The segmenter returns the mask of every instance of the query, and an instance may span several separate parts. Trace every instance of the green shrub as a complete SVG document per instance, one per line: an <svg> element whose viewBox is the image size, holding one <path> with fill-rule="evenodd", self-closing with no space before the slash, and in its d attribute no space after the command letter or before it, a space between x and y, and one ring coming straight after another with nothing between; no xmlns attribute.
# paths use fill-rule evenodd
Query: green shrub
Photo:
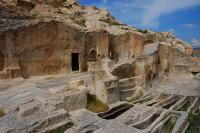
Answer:
<svg viewBox="0 0 200 133"><path fill-rule="evenodd" d="M186 133L199 133L200 129L199 122L200 124L200 112L199 111L196 113L189 113L189 120L190 124L187 130L186 129Z"/></svg>
<svg viewBox="0 0 200 133"><path fill-rule="evenodd" d="M83 16L77 16L79 17L75 17L74 22L79 25L82 26L86 27L85 26L86 20Z"/></svg>
<svg viewBox="0 0 200 133"><path fill-rule="evenodd" d="M96 113L103 112L107 111L109 108L108 106L96 98L97 97L89 94L87 96L87 104L86 108L91 111Z"/></svg>
<svg viewBox="0 0 200 133"><path fill-rule="evenodd" d="M165 123L164 127L161 132L164 133L171 133L177 121L178 117L177 116L173 116Z"/></svg>
<svg viewBox="0 0 200 133"><path fill-rule="evenodd" d="M4 110L2 109L0 109L0 117L4 116L5 114Z"/></svg>
<svg viewBox="0 0 200 133"><path fill-rule="evenodd" d="M114 18L109 18L100 20L100 21L107 23L111 26L112 25L120 25L119 21L118 23Z"/></svg>
<svg viewBox="0 0 200 133"><path fill-rule="evenodd" d="M148 30L144 29L146 30L139 29L135 30L137 31L144 34L148 33Z"/></svg>

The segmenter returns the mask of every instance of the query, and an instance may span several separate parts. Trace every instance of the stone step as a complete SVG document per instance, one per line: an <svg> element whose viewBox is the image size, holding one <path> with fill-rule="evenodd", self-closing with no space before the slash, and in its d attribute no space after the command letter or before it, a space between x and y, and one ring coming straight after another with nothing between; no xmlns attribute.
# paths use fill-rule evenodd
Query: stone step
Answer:
<svg viewBox="0 0 200 133"><path fill-rule="evenodd" d="M140 99L133 102L131 103L133 104L137 104L138 103L143 104L145 102L152 100L153 98L150 94L149 96L138 98Z"/></svg>
<svg viewBox="0 0 200 133"><path fill-rule="evenodd" d="M131 89L121 90L120 93L120 100L125 100L129 97L131 97L135 94L136 90L137 89L133 88Z"/></svg>
<svg viewBox="0 0 200 133"><path fill-rule="evenodd" d="M41 133L51 133L49 132L59 133L64 132L69 129L74 125L70 120L67 120L63 121L48 127L41 131Z"/></svg>
<svg viewBox="0 0 200 133"><path fill-rule="evenodd" d="M71 120L69 118L69 113L63 109L59 110L58 110L54 112L53 112L46 117L47 118L42 119L39 121L38 121L36 125L35 125L30 129L29 130L30 133L37 132L44 132L51 131L55 129L59 129L59 127L61 128L68 127L69 124L70 126Z"/></svg>
<svg viewBox="0 0 200 133"><path fill-rule="evenodd" d="M142 78L140 77L142 76L135 76L137 77L133 77L121 79L119 81L119 86L123 86L129 84L135 85L140 84Z"/></svg>
<svg viewBox="0 0 200 133"><path fill-rule="evenodd" d="M119 85L119 89L120 91L127 90L134 88L135 88L135 85L127 84L128 85L120 86Z"/></svg>

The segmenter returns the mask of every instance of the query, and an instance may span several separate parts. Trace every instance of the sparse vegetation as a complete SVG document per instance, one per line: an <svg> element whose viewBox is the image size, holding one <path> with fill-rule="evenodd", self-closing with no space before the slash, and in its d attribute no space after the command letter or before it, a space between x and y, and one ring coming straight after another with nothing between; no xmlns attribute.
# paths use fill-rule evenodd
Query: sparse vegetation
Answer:
<svg viewBox="0 0 200 133"><path fill-rule="evenodd" d="M81 12L77 12L73 15L75 16L72 18L76 24L80 25L81 26L85 27L86 20L82 13Z"/></svg>
<svg viewBox="0 0 200 133"><path fill-rule="evenodd" d="M4 116L5 114L4 110L0 108L0 117Z"/></svg>
<svg viewBox="0 0 200 133"><path fill-rule="evenodd" d="M96 113L103 112L107 111L109 108L108 106L96 98L97 97L89 94L87 96L87 104L86 108L91 111Z"/></svg>
<svg viewBox="0 0 200 133"><path fill-rule="evenodd" d="M50 15L36 14L38 15L36 15L32 17L37 19L42 20L46 18L52 18L54 16Z"/></svg>
<svg viewBox="0 0 200 133"><path fill-rule="evenodd" d="M171 133L175 125L178 118L177 116L172 116L166 123L164 129L163 128L162 133Z"/></svg>
<svg viewBox="0 0 200 133"><path fill-rule="evenodd" d="M106 19L101 19L100 21L107 23L111 26L112 25L120 25L120 23L116 21L113 17L110 17Z"/></svg>
<svg viewBox="0 0 200 133"><path fill-rule="evenodd" d="M178 111L187 111L189 107L190 107L194 100L195 99L188 98L187 101Z"/></svg>
<svg viewBox="0 0 200 133"><path fill-rule="evenodd" d="M76 16L74 20L75 23L81 26L84 26L85 28L86 19L82 16Z"/></svg>
<svg viewBox="0 0 200 133"><path fill-rule="evenodd" d="M138 29L136 31L144 34L148 33L148 30L144 29L146 30Z"/></svg>
<svg viewBox="0 0 200 133"><path fill-rule="evenodd" d="M160 100L158 101L161 101L167 98L167 95L160 95L158 99Z"/></svg>
<svg viewBox="0 0 200 133"><path fill-rule="evenodd" d="M198 111L199 112L192 114L191 112L189 115L189 120L190 124L187 130L186 129L186 133L199 133L200 131L200 124L199 126L200 120L200 112Z"/></svg>
<svg viewBox="0 0 200 133"><path fill-rule="evenodd" d="M144 93L143 92L142 90L138 90L140 91L134 96L127 100L130 102L133 102L137 100L142 97Z"/></svg>

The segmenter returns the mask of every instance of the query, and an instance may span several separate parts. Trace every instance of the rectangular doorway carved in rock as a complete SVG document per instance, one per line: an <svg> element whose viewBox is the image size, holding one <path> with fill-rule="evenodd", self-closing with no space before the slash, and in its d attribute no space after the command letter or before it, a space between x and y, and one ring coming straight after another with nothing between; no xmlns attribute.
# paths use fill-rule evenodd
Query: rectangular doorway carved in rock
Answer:
<svg viewBox="0 0 200 133"><path fill-rule="evenodd" d="M79 53L72 53L71 58L71 65L72 71L79 71Z"/></svg>

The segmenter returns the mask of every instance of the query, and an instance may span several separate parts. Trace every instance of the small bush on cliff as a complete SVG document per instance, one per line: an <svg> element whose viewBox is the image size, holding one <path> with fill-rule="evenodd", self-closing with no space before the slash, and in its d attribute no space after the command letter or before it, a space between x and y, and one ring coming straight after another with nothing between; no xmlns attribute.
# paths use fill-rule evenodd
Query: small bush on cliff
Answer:
<svg viewBox="0 0 200 133"><path fill-rule="evenodd" d="M75 23L81 26L84 26L85 27L86 20L83 16L79 16L75 18L74 21Z"/></svg>
<svg viewBox="0 0 200 133"><path fill-rule="evenodd" d="M86 108L91 111L96 113L103 112L107 111L109 108L108 106L96 98L97 97L89 94L87 96L87 104Z"/></svg>
<svg viewBox="0 0 200 133"><path fill-rule="evenodd" d="M137 31L144 34L148 33L148 30L144 29L146 30L139 29L135 30Z"/></svg>
<svg viewBox="0 0 200 133"><path fill-rule="evenodd" d="M107 23L111 26L112 25L120 25L120 23L116 21L113 17L110 17L106 19L101 19L100 21Z"/></svg>

